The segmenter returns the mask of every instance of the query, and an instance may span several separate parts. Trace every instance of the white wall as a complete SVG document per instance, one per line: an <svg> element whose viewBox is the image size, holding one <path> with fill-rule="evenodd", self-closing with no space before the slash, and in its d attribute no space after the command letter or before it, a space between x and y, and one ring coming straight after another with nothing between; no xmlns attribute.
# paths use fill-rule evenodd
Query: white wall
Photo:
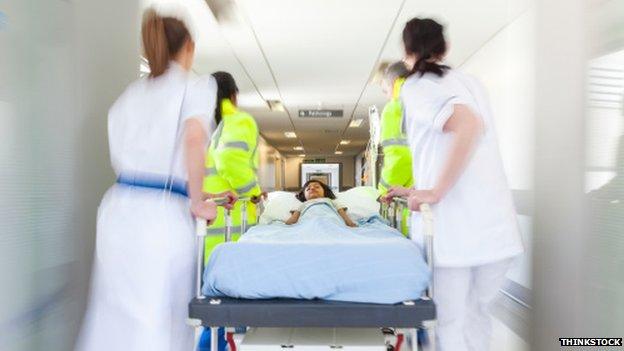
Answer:
<svg viewBox="0 0 624 351"><path fill-rule="evenodd" d="M296 157L287 157L284 159L285 165L285 181L284 188L290 190L294 190L300 186L299 182L300 172L299 167L302 161L302 158Z"/></svg>
<svg viewBox="0 0 624 351"><path fill-rule="evenodd" d="M323 157L319 156L318 158L324 158L327 163L342 163L342 187L353 187L355 183L355 160L353 156L335 157ZM303 158L299 157L289 157L285 159L285 189L291 189L300 188L300 165L302 162Z"/></svg>
<svg viewBox="0 0 624 351"><path fill-rule="evenodd" d="M308 178L309 174L316 174L320 173L329 175L328 181L323 182L330 187L335 193L340 191L340 165L331 163L301 163L301 182L304 183Z"/></svg>
<svg viewBox="0 0 624 351"><path fill-rule="evenodd" d="M280 174L281 160L282 156L275 148L270 145L261 137L259 140L258 150L259 156L258 179L262 190L270 192L281 188L281 178Z"/></svg>
<svg viewBox="0 0 624 351"><path fill-rule="evenodd" d="M0 301L0 347L3 351L32 350L70 350L82 315L91 262L97 207L103 193L114 180L107 153L106 118L108 108L127 83L136 78L138 66L138 8L136 2L127 0L102 1L88 0L78 2L56 1L10 0L1 4L2 20L0 26L0 51L2 55L0 67L0 137L2 144L0 155L0 224Z"/></svg>
<svg viewBox="0 0 624 351"><path fill-rule="evenodd" d="M483 84L487 90L494 116L499 145L510 187L514 189L533 189L534 124L535 112L535 96L534 92L535 82L535 34L534 25L535 17L533 11L528 11L519 17L493 38L460 67L464 71L477 77Z"/></svg>
<svg viewBox="0 0 624 351"><path fill-rule="evenodd" d="M529 10L509 24L463 64L460 69L475 76L482 82L488 93L495 120L495 124L500 150L509 184L517 198L532 199L534 161L535 95L535 15L533 10ZM531 288L532 217L526 213L518 216L526 252L523 256L517 259L507 276L511 280L527 288Z"/></svg>

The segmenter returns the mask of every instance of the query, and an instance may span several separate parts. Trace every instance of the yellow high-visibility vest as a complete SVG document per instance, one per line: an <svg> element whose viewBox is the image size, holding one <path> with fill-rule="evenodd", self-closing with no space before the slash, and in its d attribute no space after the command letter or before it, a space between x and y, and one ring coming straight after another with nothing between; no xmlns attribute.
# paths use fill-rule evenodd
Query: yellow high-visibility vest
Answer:
<svg viewBox="0 0 624 351"><path fill-rule="evenodd" d="M381 138L380 142L383 149L384 158L378 185L378 189L381 195L385 194L390 187L395 186L412 187L414 184L412 177L412 160L406 136L403 132L401 126L402 112L402 105L399 97L401 88L406 79L401 78L394 81L392 98L384 107L381 117Z"/></svg>
<svg viewBox="0 0 624 351"><path fill-rule="evenodd" d="M261 190L258 182L257 173L259 156L257 152L259 134L257 125L253 117L248 113L238 110L229 99L223 99L221 103L222 113L222 119L212 136L210 146L207 153L205 175L203 185L204 192L214 194L231 191L241 197L260 196ZM216 219L208 229L208 234L205 240L205 257L206 263L215 246L224 241L225 225L225 210L219 206ZM238 201L231 211L233 241L237 240L242 233L240 229L242 201ZM248 227L254 225L256 221L256 206L247 200L246 205Z"/></svg>
<svg viewBox="0 0 624 351"><path fill-rule="evenodd" d="M384 107L381 117L381 138L380 142L383 150L384 158L378 185L378 190L380 195L384 195L390 187L397 186L402 186L408 188L414 186L412 171L412 159L406 136L403 132L401 127L401 123L403 111L401 102L399 98L400 94L400 90L406 79L400 78L394 81L392 98ZM402 227L400 230L404 235L408 235L408 222L410 211L405 208L402 214Z"/></svg>

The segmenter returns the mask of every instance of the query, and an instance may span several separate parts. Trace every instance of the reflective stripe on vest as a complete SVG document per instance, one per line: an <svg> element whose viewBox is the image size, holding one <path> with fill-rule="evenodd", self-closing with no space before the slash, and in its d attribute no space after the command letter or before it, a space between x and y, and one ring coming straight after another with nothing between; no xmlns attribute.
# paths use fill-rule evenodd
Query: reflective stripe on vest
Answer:
<svg viewBox="0 0 624 351"><path fill-rule="evenodd" d="M216 236L224 236L225 234L225 228L224 226L222 227L211 227L207 228L206 232L207 236L213 237ZM240 225L236 226L232 226L232 233L240 233L241 227L243 226ZM249 224L249 222L246 226L247 230L252 227L256 225L256 223L253 223Z"/></svg>
<svg viewBox="0 0 624 351"><path fill-rule="evenodd" d="M258 181L254 180L240 188L236 188L235 191L240 194L245 193L249 191L254 188L257 184L257 182Z"/></svg>
<svg viewBox="0 0 624 351"><path fill-rule="evenodd" d="M236 148L241 149L245 151L249 151L249 147L247 143L243 141L228 141L230 142L225 142L222 147L229 148Z"/></svg>
<svg viewBox="0 0 624 351"><path fill-rule="evenodd" d="M211 237L218 236L224 236L225 232L225 227L214 227L216 228L211 227L206 230L206 235Z"/></svg>
<svg viewBox="0 0 624 351"><path fill-rule="evenodd" d="M392 186L386 182L383 178L380 178L379 182L381 185L387 189L390 189Z"/></svg>
<svg viewBox="0 0 624 351"><path fill-rule="evenodd" d="M393 139L388 139L381 142L381 146L383 147L390 146L400 145L404 146L408 146L408 142L406 138L391 138Z"/></svg>

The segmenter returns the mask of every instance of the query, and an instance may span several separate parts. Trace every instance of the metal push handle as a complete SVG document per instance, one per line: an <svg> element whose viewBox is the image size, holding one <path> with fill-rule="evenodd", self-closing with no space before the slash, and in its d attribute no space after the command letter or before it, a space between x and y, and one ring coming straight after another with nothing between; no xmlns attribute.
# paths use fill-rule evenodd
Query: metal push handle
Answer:
<svg viewBox="0 0 624 351"><path fill-rule="evenodd" d="M205 297L202 293L201 289L201 285L203 270L204 255L205 245L205 237L207 233L207 220L202 218L196 218L196 244L197 249L196 274L196 292L195 296L199 299L204 299Z"/></svg>
<svg viewBox="0 0 624 351"><path fill-rule="evenodd" d="M434 236L433 215L429 204L420 204L420 210L423 222L423 232L424 236L426 261L428 266L431 273L431 277L429 286L427 290L426 294L428 298L433 299L434 293L434 274L433 254Z"/></svg>
<svg viewBox="0 0 624 351"><path fill-rule="evenodd" d="M205 298L201 290L202 281L204 269L204 264L205 238L207 235L207 223L206 219L200 218L196 218L196 229L195 227L197 246L196 277L196 298L201 299ZM232 239L232 225L231 210L227 209L225 211L225 229L224 236L225 242L230 242ZM245 232L247 228L247 203L252 199L249 197L236 199L243 202L241 212L241 233ZM230 199L226 197L208 199L210 201L214 201L218 206L222 206L228 203ZM262 203L262 199L260 199L260 206Z"/></svg>
<svg viewBox="0 0 624 351"><path fill-rule="evenodd" d="M247 226L247 201L244 201L241 206L241 228L240 233L242 234L246 232Z"/></svg>
<svg viewBox="0 0 624 351"><path fill-rule="evenodd" d="M433 220L433 216L430 204L420 204L420 211L423 222L423 231L425 251L425 259L431 274L431 280L428 288L426 292L426 296L431 299L433 299L434 292L433 283L434 285L433 276L434 269L433 260L434 231ZM394 223L396 229L401 230L402 216L403 208L408 206L408 202L406 198L396 197L392 199L395 206L393 225ZM386 217L389 215L389 211L385 213ZM411 240L411 233L408 233L408 236Z"/></svg>

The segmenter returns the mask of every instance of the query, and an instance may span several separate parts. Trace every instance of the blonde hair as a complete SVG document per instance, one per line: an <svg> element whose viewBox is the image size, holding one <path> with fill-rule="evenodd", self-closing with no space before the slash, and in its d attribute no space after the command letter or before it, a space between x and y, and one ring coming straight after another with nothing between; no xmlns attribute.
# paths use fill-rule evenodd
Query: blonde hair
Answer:
<svg viewBox="0 0 624 351"><path fill-rule="evenodd" d="M409 75L409 71L405 65L404 61L397 61L385 67L383 74L383 80L387 82L390 86L396 79L401 78L405 78Z"/></svg>

